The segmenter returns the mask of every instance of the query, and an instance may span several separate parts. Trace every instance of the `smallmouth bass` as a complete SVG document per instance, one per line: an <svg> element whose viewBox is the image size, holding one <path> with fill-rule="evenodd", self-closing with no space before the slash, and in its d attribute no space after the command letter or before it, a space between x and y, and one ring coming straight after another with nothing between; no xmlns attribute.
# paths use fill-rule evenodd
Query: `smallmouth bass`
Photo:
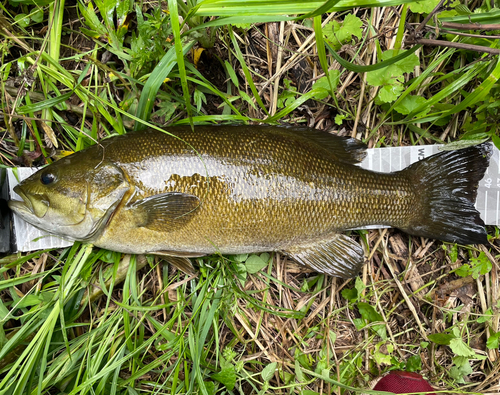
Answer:
<svg viewBox="0 0 500 395"><path fill-rule="evenodd" d="M167 129L171 135L151 129L110 138L47 166L22 182L14 189L24 201L10 201L9 205L14 212L36 227L71 239L90 242L99 247L125 253L150 253L166 256L167 260L186 271L193 271L189 258L215 253L228 254L279 251L316 271L345 278L356 276L365 260L359 243L340 232L349 229L373 224L393 226L411 234L464 244L488 243L484 224L474 206L477 186L489 163L492 148L486 144L455 151L444 151L394 173L377 173L355 166L364 158L366 146L357 140L306 128L255 126L196 126L194 132L188 127L174 127Z"/></svg>

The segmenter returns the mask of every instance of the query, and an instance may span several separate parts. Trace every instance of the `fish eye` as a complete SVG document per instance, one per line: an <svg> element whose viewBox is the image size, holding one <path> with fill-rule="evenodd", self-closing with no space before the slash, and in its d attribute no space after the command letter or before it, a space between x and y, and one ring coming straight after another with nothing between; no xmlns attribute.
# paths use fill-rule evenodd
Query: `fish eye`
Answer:
<svg viewBox="0 0 500 395"><path fill-rule="evenodd" d="M47 185L52 183L55 181L56 177L53 173L45 172L44 174L43 172L40 178L42 184Z"/></svg>

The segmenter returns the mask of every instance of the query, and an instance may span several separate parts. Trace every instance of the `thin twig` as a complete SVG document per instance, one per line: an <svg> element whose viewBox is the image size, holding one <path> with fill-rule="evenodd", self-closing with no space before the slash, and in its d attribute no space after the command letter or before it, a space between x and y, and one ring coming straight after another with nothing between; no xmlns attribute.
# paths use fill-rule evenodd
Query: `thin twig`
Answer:
<svg viewBox="0 0 500 395"><path fill-rule="evenodd" d="M451 30L445 29L441 29L441 31L442 33L451 34L468 37L480 38L493 39L500 39L500 36L496 35L489 35L475 34L459 32Z"/></svg>
<svg viewBox="0 0 500 395"><path fill-rule="evenodd" d="M423 29L432 17L439 11L446 0L441 0L433 10L434 11L431 11L417 27L414 32L418 32Z"/></svg>
<svg viewBox="0 0 500 395"><path fill-rule="evenodd" d="M439 27L461 30L472 30L491 31L500 30L500 24L485 24L483 25L478 23L468 24L463 24L448 22L441 22Z"/></svg>
<svg viewBox="0 0 500 395"><path fill-rule="evenodd" d="M452 48L468 50L478 52L482 52L496 55L500 54L500 50L498 49L486 47L478 45L460 43L441 40L427 39L420 39L414 38L407 40L408 43L425 45L430 46L448 47Z"/></svg>

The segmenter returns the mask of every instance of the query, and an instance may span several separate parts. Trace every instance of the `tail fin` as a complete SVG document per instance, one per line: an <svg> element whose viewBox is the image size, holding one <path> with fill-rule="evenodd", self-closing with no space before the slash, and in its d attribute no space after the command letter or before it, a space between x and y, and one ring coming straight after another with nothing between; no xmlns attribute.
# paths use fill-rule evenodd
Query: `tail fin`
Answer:
<svg viewBox="0 0 500 395"><path fill-rule="evenodd" d="M401 230L414 235L438 239L449 242L463 244L487 244L487 235L484 227L485 225L474 205L477 193L478 184L488 167L491 154L491 147L488 142L483 144L453 151L444 151L413 164L403 171L412 182L419 200L415 208L415 215L407 228Z"/></svg>

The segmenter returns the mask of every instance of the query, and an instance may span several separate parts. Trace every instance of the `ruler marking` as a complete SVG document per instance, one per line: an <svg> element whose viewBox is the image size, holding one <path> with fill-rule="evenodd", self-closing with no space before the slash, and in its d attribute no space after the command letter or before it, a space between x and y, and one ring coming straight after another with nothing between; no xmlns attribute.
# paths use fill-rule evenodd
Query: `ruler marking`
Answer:
<svg viewBox="0 0 500 395"><path fill-rule="evenodd" d="M488 207L487 205L488 191L485 191L484 209L484 219L487 220Z"/></svg>

